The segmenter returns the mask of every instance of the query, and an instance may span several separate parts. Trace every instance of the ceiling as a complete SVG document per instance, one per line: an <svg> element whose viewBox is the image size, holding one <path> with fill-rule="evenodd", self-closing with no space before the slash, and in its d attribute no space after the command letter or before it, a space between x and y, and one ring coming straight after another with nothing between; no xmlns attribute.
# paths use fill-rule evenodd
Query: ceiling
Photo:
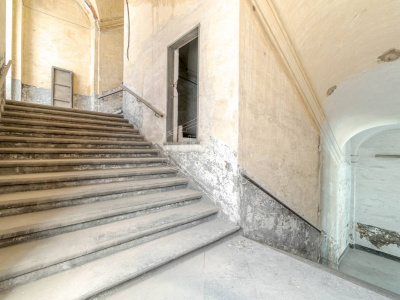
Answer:
<svg viewBox="0 0 400 300"><path fill-rule="evenodd" d="M399 60L392 62L383 62L378 58L391 49L400 49L400 0L382 0L376 1L354 0L349 1L339 0L272 0L277 11L322 107L338 142L340 146L344 145L351 136L366 129L381 125L400 123L399 113L400 103L400 67ZM388 54L389 59L394 60L400 56L400 52L395 52Z"/></svg>

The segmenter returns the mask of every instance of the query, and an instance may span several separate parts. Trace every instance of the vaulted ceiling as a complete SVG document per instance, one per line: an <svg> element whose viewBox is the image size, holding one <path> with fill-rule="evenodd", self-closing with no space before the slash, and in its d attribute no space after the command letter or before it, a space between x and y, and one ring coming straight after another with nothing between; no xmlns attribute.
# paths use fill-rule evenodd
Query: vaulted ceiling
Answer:
<svg viewBox="0 0 400 300"><path fill-rule="evenodd" d="M384 0L376 1L354 0L349 1L339 0L272 0L296 52L324 110L333 131L340 146L344 145L353 135L366 129L377 126L400 123L400 60L395 61L400 55L400 0Z"/></svg>

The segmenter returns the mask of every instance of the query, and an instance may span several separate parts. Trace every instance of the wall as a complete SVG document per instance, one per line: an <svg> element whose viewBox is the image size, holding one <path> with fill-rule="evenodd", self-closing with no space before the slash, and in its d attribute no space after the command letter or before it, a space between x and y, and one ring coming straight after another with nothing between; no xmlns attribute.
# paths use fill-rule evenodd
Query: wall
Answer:
<svg viewBox="0 0 400 300"><path fill-rule="evenodd" d="M5 54L6 50L6 1L4 0L0 2L0 74L1 76L3 70L6 63L6 58ZM5 97L5 91L4 86L0 86L0 106Z"/></svg>
<svg viewBox="0 0 400 300"><path fill-rule="evenodd" d="M275 53L267 36L258 19L257 15L249 1L241 1L240 28L240 130L239 160L242 167L266 186L271 193L314 225L319 226L318 208L319 204L319 135L314 130L308 119L302 106L300 98L291 79Z"/></svg>
<svg viewBox="0 0 400 300"><path fill-rule="evenodd" d="M321 167L321 208L321 227L323 234L321 241L321 262L337 269L340 258L346 249L349 243L353 243L354 239L353 233L354 229L353 209L351 197L351 191L352 189L351 182L350 147L348 143L342 153L339 148L335 153L335 143L331 141L334 139L332 132L328 130L322 132L321 139L321 151L320 155Z"/></svg>
<svg viewBox="0 0 400 300"><path fill-rule="evenodd" d="M151 110L141 105L130 95L124 96L124 115L139 127L148 140L156 143L199 183L204 186L215 203L221 207L223 213L235 222L239 222L239 193L237 181L238 118L239 4L238 0L223 0L219 1L205 0L190 0L168 1L157 0L153 1L131 1L129 5L131 22L129 60L124 56L124 81L128 86L164 113L167 106L167 47L199 25L199 93L198 145L164 145L166 138L166 118L157 118ZM126 50L128 40L126 34L125 45Z"/></svg>
<svg viewBox="0 0 400 300"><path fill-rule="evenodd" d="M354 196L355 206L355 210L356 236L355 243L359 245L363 246L389 254L400 257L400 217L399 213L400 209L400 203L399 198L400 190L399 186L400 176L400 158L383 158L375 157L376 154L399 155L400 143L400 130L399 128L371 134L360 143L357 143L357 136L352 140L353 144L354 158L354 173L353 178L355 185L355 192Z"/></svg>

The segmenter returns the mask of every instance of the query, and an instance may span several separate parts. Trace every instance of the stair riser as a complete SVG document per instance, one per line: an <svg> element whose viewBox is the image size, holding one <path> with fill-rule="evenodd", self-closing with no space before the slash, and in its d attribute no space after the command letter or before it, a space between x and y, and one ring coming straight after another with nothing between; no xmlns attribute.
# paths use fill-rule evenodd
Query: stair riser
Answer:
<svg viewBox="0 0 400 300"><path fill-rule="evenodd" d="M154 157L158 155L156 153L146 154L89 154L46 154L16 154L0 154L0 159L10 160L21 159L57 159L57 158L61 159L66 158L64 159L71 158L124 158L147 157Z"/></svg>
<svg viewBox="0 0 400 300"><path fill-rule="evenodd" d="M92 227L111 223L149 214L162 211L187 205L194 204L200 202L200 198L195 199L191 199L183 201L179 201L175 200L167 204L155 206L152 208L130 212L113 216L109 216L99 219L79 223L38 232L21 232L16 235L12 237L0 237L0 248L31 241L58 235L65 233L81 230Z"/></svg>
<svg viewBox="0 0 400 300"><path fill-rule="evenodd" d="M47 122L54 122L74 125L79 124L81 125L100 126L115 128L133 128L132 124L119 122L101 121L94 120L79 118L65 119L59 119L56 117L52 117L51 115L47 116L41 116L37 114L24 117L16 116L11 115L6 112L1 114L3 115L1 116L13 121L13 123L17 124L23 121Z"/></svg>
<svg viewBox="0 0 400 300"><path fill-rule="evenodd" d="M143 180L150 179L163 178L167 178L176 176L176 173L167 173L163 174L143 175L121 177L119 176L111 178L93 179L81 179L72 181L52 182L48 182L32 184L10 185L4 186L0 186L0 195L3 194L28 191L43 190L60 188L78 186L97 184L118 182Z"/></svg>
<svg viewBox="0 0 400 300"><path fill-rule="evenodd" d="M142 235L130 238L126 236L126 240L118 244L116 243L106 248L75 258L46 267L0 282L0 292L4 291L29 282L61 272L81 265L112 254L146 243L151 241L177 232L197 225L215 219L216 215L212 214L201 218L194 218L190 220L183 221L179 224L175 224L162 228L154 228L145 235Z"/></svg>
<svg viewBox="0 0 400 300"><path fill-rule="evenodd" d="M85 118L89 120L102 121L108 121L115 122L128 123L128 120L118 117L111 117L80 114L81 113L67 112L55 111L43 109L32 108L24 107L20 107L9 105L5 105L4 110L5 112L20 113L31 113L40 114L46 116L58 116L62 117L81 118Z"/></svg>
<svg viewBox="0 0 400 300"><path fill-rule="evenodd" d="M118 191L106 195L102 195L85 197L79 199L75 199L63 201L58 201L50 202L34 205L25 206L17 207L6 207L0 208L0 217L7 216L46 210L63 207L73 206L81 204L86 204L95 202L99 201L103 201L117 199L124 197L130 197L134 196L147 195L153 193L158 193L168 191L183 189L188 186L185 184L180 184L176 185L170 185L162 187L150 188L141 188L137 190L128 192Z"/></svg>
<svg viewBox="0 0 400 300"><path fill-rule="evenodd" d="M9 122L9 120L4 120L4 118L1 122L2 126L7 127L7 126L25 128L27 127L35 129L54 130L63 130L67 132L70 131L87 131L97 133L102 133L125 134L137 134L139 131L132 128L121 128L115 127L117 128L103 126L99 128L97 127L85 127L88 125L73 124L69 124L65 123L59 124L48 122L48 124L32 124L28 122L24 123L21 122L17 123L13 122Z"/></svg>
<svg viewBox="0 0 400 300"><path fill-rule="evenodd" d="M73 144L63 143L36 143L26 142L28 143L22 142L2 142L0 138L0 148L58 148L72 148L95 149L148 149L151 145L130 145L110 144L112 145L104 144L106 145L98 144L81 144L77 143Z"/></svg>
<svg viewBox="0 0 400 300"><path fill-rule="evenodd" d="M57 172L74 171L95 170L118 169L134 168L143 167L149 167L164 166L167 164L164 162L156 162L152 163L148 163L128 164L113 164L91 165L85 165L63 166L59 166L37 167L18 167L4 168L0 168L0 175L8 175L25 174L38 173Z"/></svg>
<svg viewBox="0 0 400 300"><path fill-rule="evenodd" d="M11 136L24 137L47 138L53 138L72 139L76 139L95 140L118 141L144 141L144 137L139 135L137 136L130 134L123 137L111 137L113 136L108 137L84 135L80 135L56 134L50 134L36 133L22 132L8 131L10 132L4 131L0 131L0 136Z"/></svg>
<svg viewBox="0 0 400 300"><path fill-rule="evenodd" d="M89 116L93 115L98 116L103 116L117 118L120 116L122 120L123 117L124 116L110 113L95 112L93 111L81 110L73 108L65 108L46 105L42 105L33 103L22 102L20 101L6 100L5 105L9 106L34 108L45 109L55 111L61 111L65 112L66 111L72 113L82 113Z"/></svg>

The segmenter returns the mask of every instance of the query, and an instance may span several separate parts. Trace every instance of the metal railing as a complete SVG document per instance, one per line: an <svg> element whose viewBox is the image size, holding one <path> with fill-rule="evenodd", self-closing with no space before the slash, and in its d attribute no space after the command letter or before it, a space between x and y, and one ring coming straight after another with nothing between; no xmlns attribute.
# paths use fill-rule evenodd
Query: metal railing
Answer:
<svg viewBox="0 0 400 300"><path fill-rule="evenodd" d="M121 90L117 91L107 94L103 95L97 98L100 99L114 94L125 91L129 93L134 96L137 100L145 105L149 108L154 111L155 115L160 117L164 117L164 113L163 113L159 110L156 108L150 103L133 91L124 85L123 84L120 86Z"/></svg>

